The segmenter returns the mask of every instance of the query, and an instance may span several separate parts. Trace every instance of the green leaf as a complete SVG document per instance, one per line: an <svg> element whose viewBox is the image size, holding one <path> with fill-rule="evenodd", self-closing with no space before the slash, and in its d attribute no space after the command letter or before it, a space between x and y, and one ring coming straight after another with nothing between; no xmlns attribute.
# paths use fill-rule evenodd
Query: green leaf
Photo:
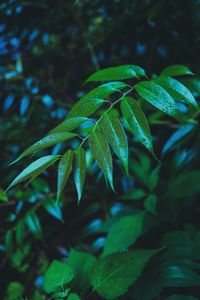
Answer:
<svg viewBox="0 0 200 300"><path fill-rule="evenodd" d="M54 163L59 159L59 155L48 155L50 156L45 156L36 160L27 167L13 180L7 189L8 190L15 185L20 183L30 178L34 178L37 176Z"/></svg>
<svg viewBox="0 0 200 300"><path fill-rule="evenodd" d="M35 213L36 212L30 211L32 212L28 212L25 217L25 221L30 231L37 239L42 240L43 238L42 230L39 218L37 216Z"/></svg>
<svg viewBox="0 0 200 300"><path fill-rule="evenodd" d="M44 284L44 288L47 293L50 293L55 292L59 290L59 288L62 288L73 279L73 271L71 267L67 264L59 261L58 260L54 260L51 264L46 273L45 272Z"/></svg>
<svg viewBox="0 0 200 300"><path fill-rule="evenodd" d="M22 295L23 297L24 290L25 290L21 283L13 281L14 282L10 282L7 288L6 293L6 297L3 299L10 300L15 300L21 297Z"/></svg>
<svg viewBox="0 0 200 300"><path fill-rule="evenodd" d="M7 202L8 200L8 198L6 192L2 189L0 187L0 201Z"/></svg>
<svg viewBox="0 0 200 300"><path fill-rule="evenodd" d="M164 76L156 77L156 78L152 80L157 83L167 91L174 99L174 100L181 101L185 103L194 107L198 107L198 105L193 95L192 94L183 84L176 80L176 79Z"/></svg>
<svg viewBox="0 0 200 300"><path fill-rule="evenodd" d="M152 81L143 81L135 85L135 88L138 94L144 99L161 111L175 118L180 119L180 114L175 102L168 92L159 85L156 83Z"/></svg>
<svg viewBox="0 0 200 300"><path fill-rule="evenodd" d="M74 118L67 119L65 120L57 126L52 129L49 133L49 135L57 133L69 132L78 127L83 123L88 120L88 118L82 117L72 117Z"/></svg>
<svg viewBox="0 0 200 300"><path fill-rule="evenodd" d="M67 300L81 300L81 299L76 293L72 293L68 296Z"/></svg>
<svg viewBox="0 0 200 300"><path fill-rule="evenodd" d="M141 67L133 65L123 65L121 66L111 67L104 69L98 71L91 75L86 81L86 82L95 81L103 81L120 80L133 78L141 76L145 76L145 71Z"/></svg>
<svg viewBox="0 0 200 300"><path fill-rule="evenodd" d="M170 191L173 196L180 198L189 198L195 195L196 194L200 193L200 183L199 185L200 171L198 170L194 170L196 171L193 171L181 174L172 182L172 185Z"/></svg>
<svg viewBox="0 0 200 300"><path fill-rule="evenodd" d="M57 201L59 201L64 188L66 184L70 174L72 170L73 152L72 150L68 150L63 156L60 161L58 168L58 175L57 192Z"/></svg>
<svg viewBox="0 0 200 300"><path fill-rule="evenodd" d="M80 293L81 295L86 293L90 287L91 285L90 283L92 275L92 271L94 266L96 262L96 258L91 254L78 251L76 251L72 249L69 254L68 260L67 263L72 267L74 275L74 280L73 278L72 286L77 289Z"/></svg>
<svg viewBox="0 0 200 300"><path fill-rule="evenodd" d="M119 158L123 165L125 169L127 174L128 174L128 145L126 135L123 128L121 123L117 116L113 115L112 110L110 113L106 113L102 119L101 123L102 129L107 139L113 150Z"/></svg>
<svg viewBox="0 0 200 300"><path fill-rule="evenodd" d="M86 172L86 155L84 149L79 147L75 152L74 150L74 162L75 160L74 167L74 179L78 196L78 204L80 201L84 184Z"/></svg>
<svg viewBox="0 0 200 300"><path fill-rule="evenodd" d="M144 213L140 213L134 215L122 217L119 221L114 224L109 231L105 243L105 245L103 253L104 256L110 254L117 252L124 249L133 244L134 244L138 237L142 234L143 230Z"/></svg>
<svg viewBox="0 0 200 300"><path fill-rule="evenodd" d="M34 292L33 296L31 300L44 300L42 294L37 290L35 291ZM24 299L27 300L29 299ZM22 300L21 298L20 300Z"/></svg>
<svg viewBox="0 0 200 300"><path fill-rule="evenodd" d="M163 286L170 287L185 287L200 286L200 276L195 272L185 267L176 265L172 265L174 266L169 266L161 268L160 281Z"/></svg>
<svg viewBox="0 0 200 300"><path fill-rule="evenodd" d="M179 79L183 85L187 87L192 93L195 97L199 97L200 95L200 77L196 76L191 76L193 77L187 77L181 78Z"/></svg>
<svg viewBox="0 0 200 300"><path fill-rule="evenodd" d="M107 299L113 299L117 298L125 293L130 285L131 285L137 280L146 264L150 259L158 250L135 250L127 253L119 254L113 254L100 259L94 266L94 270L92 278L92 284L94 289L98 294Z"/></svg>
<svg viewBox="0 0 200 300"><path fill-rule="evenodd" d="M192 235L185 231L177 230L173 230L175 231L170 231L166 234L164 236L162 243L163 246L166 247L167 251L165 251L163 255L165 260L172 260L173 263L177 263L179 261L182 263L185 259L189 259L191 263L194 259L194 261L200 257L199 252L199 245L197 242L196 238Z"/></svg>
<svg viewBox="0 0 200 300"><path fill-rule="evenodd" d="M93 113L104 103L104 99L111 95L112 94L125 88L129 86L128 85L122 82L111 82L99 86L88 93L81 98L73 107L69 113L67 117L67 119L71 118L72 117L85 117L89 116Z"/></svg>
<svg viewBox="0 0 200 300"><path fill-rule="evenodd" d="M151 194L145 199L144 204L144 206L147 211L155 215L156 213L157 197L155 195Z"/></svg>
<svg viewBox="0 0 200 300"><path fill-rule="evenodd" d="M169 151L173 150L179 146L181 141L185 141L186 137L192 132L195 127L194 124L184 124L183 126L179 126L181 127L171 135L164 146L162 150L163 155L164 154Z"/></svg>
<svg viewBox="0 0 200 300"><path fill-rule="evenodd" d="M150 191L153 191L157 185L159 180L160 170L160 166L157 166L157 167L153 169L149 175L148 182L148 186Z"/></svg>
<svg viewBox="0 0 200 300"><path fill-rule="evenodd" d="M151 133L149 127L148 122L140 106L135 99L134 99L130 97L125 97L121 102L121 110L124 117L131 131L144 146L152 153L153 153L153 149Z"/></svg>
<svg viewBox="0 0 200 300"><path fill-rule="evenodd" d="M166 67L161 73L162 75L169 76L173 76L171 77L175 76L188 75L193 75L193 73L187 66L181 65L173 65L168 67Z"/></svg>
<svg viewBox="0 0 200 300"><path fill-rule="evenodd" d="M64 142L77 136L76 134L70 133L65 133L61 132L63 133L57 133L49 135L46 136L34 144L22 153L13 163L21 159L26 156L34 153L40 150L42 150L54 145L58 143Z"/></svg>
<svg viewBox="0 0 200 300"><path fill-rule="evenodd" d="M106 179L108 180L112 189L114 190L113 183L113 171L112 158L108 142L107 141L105 136L102 131L100 127L96 127L96 128L91 134L89 138L89 146L93 155L97 162L98 162L99 166L104 174Z"/></svg>
<svg viewBox="0 0 200 300"><path fill-rule="evenodd" d="M131 190L126 193L122 196L121 195L121 199L130 200L139 200L145 197L146 194L144 190L140 189L137 189L135 188Z"/></svg>

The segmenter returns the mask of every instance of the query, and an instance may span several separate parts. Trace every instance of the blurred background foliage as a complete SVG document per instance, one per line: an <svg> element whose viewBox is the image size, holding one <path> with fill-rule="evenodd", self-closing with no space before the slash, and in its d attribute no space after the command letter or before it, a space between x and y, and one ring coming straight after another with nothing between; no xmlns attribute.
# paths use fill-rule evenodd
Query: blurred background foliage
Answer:
<svg viewBox="0 0 200 300"><path fill-rule="evenodd" d="M160 120L151 111L147 111L152 130L156 153L161 160L160 165L131 137L129 142L130 152L130 178L126 177L116 162L115 169L115 184L117 188L116 196L106 186L101 175L93 164L90 168L90 173L80 205L77 205L74 184L68 184L61 206L55 206L56 170L52 169L21 189L15 189L10 192L8 202L3 191L18 172L24 168L28 161L23 161L12 167L7 167L22 151L46 134L51 128L63 120L69 110L86 89L83 85L84 80L93 72L101 68L129 63L142 66L149 74L159 73L164 67L174 64L186 64L197 76L181 79L187 85L198 99L200 95L200 55L200 1L196 0L157 1L149 0L92 0L66 0L42 0L38 1L14 0L1 0L0 5L0 111L0 142L1 146L0 165L1 170L0 193L0 298L12 299L13 290L21 296L24 292L31 299L41 299L39 293L42 286L44 272L52 259L66 258L71 247L96 254L100 253L104 244L106 234L114 223L122 217L142 210L148 212L147 227L136 243L136 247L153 248L161 244L164 235L170 231L180 237L179 251L186 247L192 248L194 244L200 251L199 219L200 208L198 200L199 182L200 177L198 151L200 137L197 126L190 124L183 128L171 121L161 125L153 120ZM174 274L162 269L162 275L154 274L158 286L152 290L151 282L138 282L135 291L137 299L164 299L173 294L200 295L200 289L194 284L174 283ZM140 284L150 290L148 298L141 294L146 291L137 288ZM52 149L52 154L57 154L63 146L59 144ZM189 280L192 275L186 272L184 280ZM171 244L176 243L167 236ZM88 163L91 156L88 152Z"/></svg>

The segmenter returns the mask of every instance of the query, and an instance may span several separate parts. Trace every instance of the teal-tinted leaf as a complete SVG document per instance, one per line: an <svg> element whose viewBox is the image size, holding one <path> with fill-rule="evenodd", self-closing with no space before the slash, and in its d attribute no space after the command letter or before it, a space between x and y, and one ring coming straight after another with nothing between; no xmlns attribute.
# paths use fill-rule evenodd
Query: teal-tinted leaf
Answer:
<svg viewBox="0 0 200 300"><path fill-rule="evenodd" d="M102 131L100 127L96 127L96 128L91 134L89 138L89 146L91 150L94 157L98 163L107 180L108 180L112 189L114 189L113 184L113 171L112 158L108 142L107 141L105 136Z"/></svg>
<svg viewBox="0 0 200 300"><path fill-rule="evenodd" d="M60 208L59 204L55 203L55 201L51 199L47 199L41 203L43 204L43 205L45 209L46 209L48 213L60 221L63 222L63 219L61 207Z"/></svg>
<svg viewBox="0 0 200 300"><path fill-rule="evenodd" d="M200 186L199 182L200 176L200 172L199 170L195 170L190 172L184 173L178 176L177 177L173 182L170 191L173 196L180 198L189 198L199 193L200 193Z"/></svg>
<svg viewBox="0 0 200 300"><path fill-rule="evenodd" d="M8 200L8 198L5 191L4 190L0 188L0 201L7 202Z"/></svg>
<svg viewBox="0 0 200 300"><path fill-rule="evenodd" d="M57 133L69 132L78 127L83 123L88 120L87 118L83 117L72 117L74 118L67 119L65 120L61 123L52 129L49 133L49 135Z"/></svg>
<svg viewBox="0 0 200 300"><path fill-rule="evenodd" d="M57 155L48 155L50 156L45 156L36 160L27 167L15 178L7 189L7 190L14 186L15 185L20 183L30 178L34 178L37 176L54 163L58 160L59 156Z"/></svg>
<svg viewBox="0 0 200 300"><path fill-rule="evenodd" d="M163 154L178 147L180 145L180 141L186 137L194 128L195 126L192 124L187 124L185 125L180 127L176 132L171 135L169 139L164 146L162 152Z"/></svg>
<svg viewBox="0 0 200 300"><path fill-rule="evenodd" d="M81 98L72 108L67 117L68 119L74 117L86 117L90 115L96 111L102 104L103 103L105 98L114 93L127 87L128 87L128 85L122 82L111 82L99 86L88 93Z"/></svg>
<svg viewBox="0 0 200 300"><path fill-rule="evenodd" d="M147 211L153 214L157 214L156 213L157 197L155 195L151 194L145 199L144 204L144 206Z"/></svg>
<svg viewBox="0 0 200 300"><path fill-rule="evenodd" d="M188 75L193 75L193 73L187 66L181 65L173 65L168 67L166 67L161 73L162 75L169 76L173 76L171 77L175 76Z"/></svg>
<svg viewBox="0 0 200 300"><path fill-rule="evenodd" d="M93 74L88 78L86 82L93 81L103 81L120 80L138 77L141 76L145 76L145 71L141 67L133 65L123 65L121 66L111 67L104 69L98 71Z"/></svg>
<svg viewBox="0 0 200 300"><path fill-rule="evenodd" d="M90 283L92 275L92 271L94 266L96 262L96 258L91 254L73 250L71 250L69 254L69 257L67 263L72 267L74 275L74 280L73 278L72 286L77 289L80 293L81 295L86 293L90 287L91 283Z"/></svg>
<svg viewBox="0 0 200 300"><path fill-rule="evenodd" d="M168 92L159 85L152 81L143 81L135 85L135 88L137 92L140 96L158 109L167 114L175 118L180 118L180 114L175 102Z"/></svg>
<svg viewBox="0 0 200 300"><path fill-rule="evenodd" d="M60 198L64 188L66 184L70 174L72 170L73 152L72 150L68 150L63 156L60 161L58 168L58 175L57 192L57 200L58 202Z"/></svg>
<svg viewBox="0 0 200 300"><path fill-rule="evenodd" d="M121 105L121 107L122 113L130 129L142 144L152 153L153 153L152 137L151 136L150 130L148 124L148 122L140 106L135 99L134 99L130 97L126 97L122 100Z"/></svg>
<svg viewBox="0 0 200 300"><path fill-rule="evenodd" d="M26 156L34 153L40 150L42 150L54 145L58 143L64 142L77 136L76 134L70 133L65 133L61 132L63 133L57 133L49 135L46 136L34 144L26 150L19 156L15 162Z"/></svg>
<svg viewBox="0 0 200 300"><path fill-rule="evenodd" d="M81 300L81 299L76 293L72 293L68 296L67 300Z"/></svg>
<svg viewBox="0 0 200 300"><path fill-rule="evenodd" d="M39 218L37 216L35 213L36 212L31 211L26 214L25 219L26 224L30 231L37 239L42 240L43 238L42 230Z"/></svg>
<svg viewBox="0 0 200 300"><path fill-rule="evenodd" d="M73 279L73 271L71 267L67 264L59 261L58 260L54 260L51 264L46 273L45 272L44 284L44 288L47 293L51 293L56 291L60 289L58 288L62 288Z"/></svg>
<svg viewBox="0 0 200 300"><path fill-rule="evenodd" d="M140 213L134 215L122 217L119 221L114 224L109 231L105 243L105 245L103 253L104 256L110 254L117 252L124 249L133 244L142 233L143 229L144 213Z"/></svg>
<svg viewBox="0 0 200 300"><path fill-rule="evenodd" d="M185 287L200 286L200 276L195 272L185 267L181 266L174 265L172 266L164 267L161 269L160 280L160 281L163 286L178 287Z"/></svg>
<svg viewBox="0 0 200 300"><path fill-rule="evenodd" d="M78 196L78 202L80 202L81 197L84 184L86 171L86 155L84 149L79 147L74 153L74 179Z"/></svg>
<svg viewBox="0 0 200 300"><path fill-rule="evenodd" d="M94 290L103 297L107 299L115 299L122 295L127 291L128 287L134 283L140 275L143 269L146 264L150 259L158 250L135 250L127 253L119 254L113 254L100 259L94 266L94 270L92 278L92 283Z"/></svg>
<svg viewBox="0 0 200 300"><path fill-rule="evenodd" d="M161 87L162 87L176 100L181 101L189 105L196 107L198 107L197 103L194 97L190 91L184 85L178 81L176 79L165 76L155 77L154 82L158 83Z"/></svg>
<svg viewBox="0 0 200 300"><path fill-rule="evenodd" d="M128 174L128 144L125 132L120 121L117 116L113 115L112 112L105 114L103 118L101 123L102 127L102 131L103 131L107 139L113 150L119 158L123 165L125 169L127 174Z"/></svg>

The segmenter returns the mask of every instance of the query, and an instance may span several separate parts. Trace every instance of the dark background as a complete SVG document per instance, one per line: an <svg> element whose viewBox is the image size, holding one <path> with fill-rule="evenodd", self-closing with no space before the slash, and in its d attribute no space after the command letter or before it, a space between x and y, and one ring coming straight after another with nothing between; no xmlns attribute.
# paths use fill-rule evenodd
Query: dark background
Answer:
<svg viewBox="0 0 200 300"><path fill-rule="evenodd" d="M144 68L148 74L158 74L164 67L174 64L185 64L198 74L200 70L200 1L195 0L165 1L138 0L82 1L65 0L7 1L0 0L0 7L0 159L0 186L5 189L17 173L27 165L28 159L20 162L13 166L7 167L24 149L43 136L54 126L63 120L68 111L87 88L82 86L83 82L91 73L100 68L125 64L136 64ZM31 290L38 275L36 271L47 261L56 258L65 257L70 246L86 250L92 249L98 252L103 243L103 234L96 233L91 236L86 230L92 230L87 226L95 227L109 216L111 207L116 211L120 210L119 196L134 184L134 179L126 179L118 166L116 167L116 184L119 195L115 195L106 187L103 180L97 181L96 170L92 170L87 181L81 205L77 207L75 189L71 181L66 188L64 199L63 217L65 223L61 223L39 207L38 214L45 237L45 243L35 240L30 234L26 234L26 242L31 244L31 251L25 258L29 272L19 272L4 255L3 246L5 238L5 232L16 224L18 219L24 216L29 209L38 205L39 197L47 197L54 200L56 188L56 170L53 168L39 180L28 188L10 192L10 203L0 205L0 295L4 292L6 284L13 280L20 280L25 286L28 294ZM156 144L163 144L165 139L170 135L173 129L167 128L163 134L159 128L154 128L153 132L157 137ZM59 152L62 146L53 147L52 153ZM152 165L156 166L156 162L152 160ZM167 178L166 171L162 177ZM158 155L160 150L157 145Z"/></svg>

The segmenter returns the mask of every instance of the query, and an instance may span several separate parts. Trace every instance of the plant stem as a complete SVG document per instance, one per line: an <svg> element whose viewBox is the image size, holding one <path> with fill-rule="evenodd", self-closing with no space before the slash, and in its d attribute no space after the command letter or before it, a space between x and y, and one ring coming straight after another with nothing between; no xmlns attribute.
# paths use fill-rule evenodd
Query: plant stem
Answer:
<svg viewBox="0 0 200 300"><path fill-rule="evenodd" d="M97 126L104 116L106 114L118 103L127 95L132 91L134 87L131 87L129 90L122 94L122 96L113 103L112 102L109 108L108 108L96 122L90 133L84 138L79 146L79 147L83 147L82 146L85 142L90 136L92 132L96 129Z"/></svg>

